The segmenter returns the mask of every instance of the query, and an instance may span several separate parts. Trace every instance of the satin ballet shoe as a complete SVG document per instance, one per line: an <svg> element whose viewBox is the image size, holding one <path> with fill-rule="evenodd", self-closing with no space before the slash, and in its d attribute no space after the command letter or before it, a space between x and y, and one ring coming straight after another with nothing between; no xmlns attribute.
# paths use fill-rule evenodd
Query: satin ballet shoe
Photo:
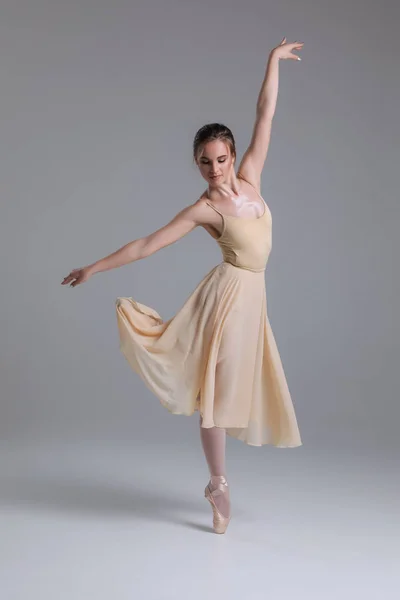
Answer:
<svg viewBox="0 0 400 600"><path fill-rule="evenodd" d="M227 517L223 516L217 507L215 503L214 498L219 495L226 493L228 488L228 484L225 477L221 475L222 476L213 476L213 481L218 481L216 489L212 490L211 485L211 480L207 485L204 491L204 495L206 499L210 502L213 512L213 524L214 532L219 534L223 534L226 530L231 519L231 516Z"/></svg>

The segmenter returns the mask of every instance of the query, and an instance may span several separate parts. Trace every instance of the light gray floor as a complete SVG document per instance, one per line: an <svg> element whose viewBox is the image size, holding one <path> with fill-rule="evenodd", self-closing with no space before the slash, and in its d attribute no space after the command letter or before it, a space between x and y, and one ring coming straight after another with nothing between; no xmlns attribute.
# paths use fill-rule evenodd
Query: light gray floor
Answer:
<svg viewBox="0 0 400 600"><path fill-rule="evenodd" d="M88 600L145 598L152 600L191 598L245 598L251 600L270 598L362 599L395 598L400 582L397 574L399 531L399 487L397 462L375 455L348 455L342 450L316 452L304 446L298 449L246 448L240 442L228 438L227 449L233 510L233 517L226 535L213 534L211 508L202 495L208 476L198 439L191 448L178 442L147 445L143 442L79 440L1 446L0 578L3 600Z"/></svg>

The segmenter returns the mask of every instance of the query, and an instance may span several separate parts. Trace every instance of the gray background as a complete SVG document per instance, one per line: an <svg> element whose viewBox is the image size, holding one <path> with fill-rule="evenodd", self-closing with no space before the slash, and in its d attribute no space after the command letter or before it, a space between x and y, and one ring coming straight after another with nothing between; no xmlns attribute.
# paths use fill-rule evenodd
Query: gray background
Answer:
<svg viewBox="0 0 400 600"><path fill-rule="evenodd" d="M398 543L399 369L398 267L399 63L397 44L399 10L395 2L296 1L183 1L3 0L0 14L1 126L1 397L0 430L1 507L0 580L6 600L28 598L131 598L140 593L156 599L204 596L210 589L222 598L313 597L377 597L381 589L394 590L394 543ZM262 192L273 216L273 246L266 273L268 311L293 398L304 445L298 449L254 448L228 437L227 462L234 518L225 537L210 534L211 512L201 496L209 475L199 441L198 412L190 418L170 415L131 370L119 350L114 301L117 296L130 296L155 308L165 318L171 317L210 269L222 259L217 244L201 228L149 258L93 277L88 283L71 289L60 285L65 275L164 225L184 206L196 200L207 185L191 161L192 136L204 122L219 121L229 125L236 138L239 161L248 144L269 52L283 39L303 41L302 62L281 61L279 92L269 152L262 177Z"/></svg>

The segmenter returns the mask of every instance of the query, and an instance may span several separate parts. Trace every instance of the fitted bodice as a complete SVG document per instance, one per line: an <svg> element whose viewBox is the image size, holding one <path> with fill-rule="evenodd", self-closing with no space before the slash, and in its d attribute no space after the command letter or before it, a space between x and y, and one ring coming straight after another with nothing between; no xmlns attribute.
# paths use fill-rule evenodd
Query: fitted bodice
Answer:
<svg viewBox="0 0 400 600"><path fill-rule="evenodd" d="M268 260L272 245L272 217L269 208L260 195L265 207L263 215L257 218L238 217L229 215L225 215L218 210L210 201L205 201L208 205L221 215L223 222L221 235L217 238L215 238L221 249L224 261L228 262L237 267L254 271L264 271Z"/></svg>

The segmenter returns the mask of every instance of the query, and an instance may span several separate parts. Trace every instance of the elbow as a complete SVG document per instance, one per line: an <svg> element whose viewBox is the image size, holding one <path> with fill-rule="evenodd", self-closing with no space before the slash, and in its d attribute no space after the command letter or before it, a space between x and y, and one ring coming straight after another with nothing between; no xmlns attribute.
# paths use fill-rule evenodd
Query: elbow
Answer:
<svg viewBox="0 0 400 600"><path fill-rule="evenodd" d="M274 116L275 110L275 108L266 102L264 102L257 105L257 120L260 121L268 122L272 122Z"/></svg>
<svg viewBox="0 0 400 600"><path fill-rule="evenodd" d="M147 237L137 240L138 244L136 251L138 256L137 260L145 258L150 256L154 254L166 245L165 243L161 243L160 237L152 234Z"/></svg>
<svg viewBox="0 0 400 600"><path fill-rule="evenodd" d="M129 243L126 247L127 256L128 258L128 262L132 262L143 259L153 253L150 248L150 244L147 242L146 238L140 238Z"/></svg>

